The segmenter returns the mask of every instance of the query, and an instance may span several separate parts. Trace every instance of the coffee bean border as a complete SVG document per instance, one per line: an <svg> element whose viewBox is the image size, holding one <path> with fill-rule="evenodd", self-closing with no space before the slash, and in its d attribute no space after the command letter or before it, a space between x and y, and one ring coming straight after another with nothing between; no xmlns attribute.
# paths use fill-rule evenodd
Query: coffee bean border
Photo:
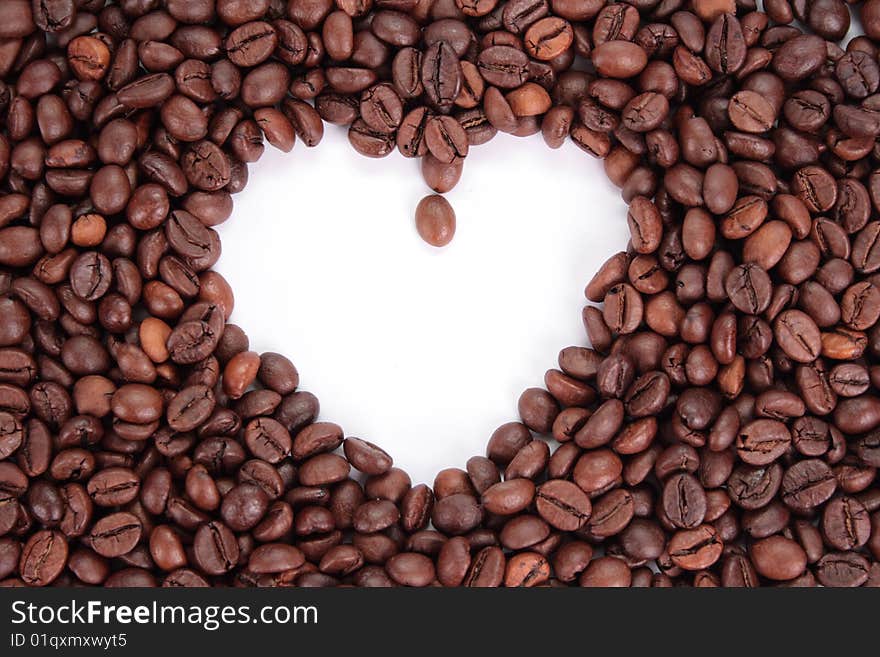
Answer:
<svg viewBox="0 0 880 657"><path fill-rule="evenodd" d="M766 0L763 14L752 0L374 0L59 0L4 0L0 5L0 181L0 582L5 585L202 586L462 586L874 585L880 582L880 448L878 243L880 98L880 0L848 5L841 0ZM484 455L416 487L383 450L319 419L318 400L299 388L295 365L279 354L251 352L243 329L231 324L233 291L212 268L221 250L215 226L226 220L265 142L284 151L320 143L325 122L346 125L352 146L363 155L420 157L425 183L440 194L457 184L468 152L502 131L525 137L538 132L553 149L568 139L598 158L629 205L630 244L607 261L587 287L583 317L591 348L567 347L540 387L519 397L519 420L497 428ZM839 46L850 26L850 9L859 12L865 34Z"/></svg>

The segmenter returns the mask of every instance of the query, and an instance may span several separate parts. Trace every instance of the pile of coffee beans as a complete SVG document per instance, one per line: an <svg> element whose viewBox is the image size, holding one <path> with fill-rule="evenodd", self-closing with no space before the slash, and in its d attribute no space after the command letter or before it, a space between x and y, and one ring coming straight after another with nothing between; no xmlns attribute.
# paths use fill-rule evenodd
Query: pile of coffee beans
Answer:
<svg viewBox="0 0 880 657"><path fill-rule="evenodd" d="M880 219L880 0L765 0L765 14L750 0L124 0L1 0L0 9L0 581L3 585L202 586L643 586L880 585ZM233 291L212 268L221 250L216 226L226 220L266 142L284 151L320 143L326 122L347 126L351 143L362 155L418 157L428 186L440 194L455 185L468 152L500 131L525 136L539 132L553 149L569 138L603 163L629 205L630 244L606 262L587 287L583 319L590 346L565 347L542 387L526 390L519 399L519 419L496 429L483 455L438 474L432 486L413 483L384 450L320 419L317 397L300 389L297 368L282 354L252 352L242 329L231 323ZM418 210L420 228L432 244L449 240L455 216L445 202L432 197ZM855 14L866 33L843 43Z"/></svg>

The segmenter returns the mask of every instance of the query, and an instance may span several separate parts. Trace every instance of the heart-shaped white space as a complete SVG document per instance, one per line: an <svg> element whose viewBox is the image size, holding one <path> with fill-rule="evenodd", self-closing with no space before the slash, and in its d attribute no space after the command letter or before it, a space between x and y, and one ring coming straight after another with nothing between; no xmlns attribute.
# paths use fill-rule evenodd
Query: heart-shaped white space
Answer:
<svg viewBox="0 0 880 657"><path fill-rule="evenodd" d="M460 184L447 195L457 214L457 234L450 245L440 250L421 242L414 227L414 210L421 197L430 192L421 179L417 162L395 154L380 161L366 159L350 149L345 131L328 125L323 142L312 150L300 143L287 155L270 148L257 165L251 165L249 187L236 197L233 217L220 228L224 254L216 267L231 283L237 303L231 320L248 332L252 350L284 352L300 370L302 388L317 394L321 402L321 418L341 424L347 433L379 444L418 482L430 483L442 467L462 467L471 455L484 453L486 440L497 425L516 418L516 401L524 388L542 384L545 370L554 367L561 347L587 343L581 317L584 286L603 261L627 244L626 207L598 161L569 143L557 151L549 150L538 135L525 139L502 135L470 152Z"/></svg>

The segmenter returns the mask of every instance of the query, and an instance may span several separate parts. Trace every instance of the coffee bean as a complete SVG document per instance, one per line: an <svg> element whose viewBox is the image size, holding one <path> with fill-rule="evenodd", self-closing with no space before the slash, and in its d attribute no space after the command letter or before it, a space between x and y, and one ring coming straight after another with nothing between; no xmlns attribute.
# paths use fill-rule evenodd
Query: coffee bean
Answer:
<svg viewBox="0 0 880 657"><path fill-rule="evenodd" d="M535 496L535 488L533 483L527 479L512 479L501 483L496 483L484 492L482 498L484 508L491 513L499 515L513 515L527 508Z"/></svg>
<svg viewBox="0 0 880 657"><path fill-rule="evenodd" d="M350 143L362 155L373 158L380 158L389 155L393 150L395 143L391 135L384 132L374 130L369 127L363 119L357 119L351 126L348 134Z"/></svg>
<svg viewBox="0 0 880 657"><path fill-rule="evenodd" d="M244 438L250 452L255 456L270 463L277 463L290 453L291 441L289 433L279 422L270 418L259 418L250 422L245 428Z"/></svg>
<svg viewBox="0 0 880 657"><path fill-rule="evenodd" d="M827 543L834 549L844 551L857 549L867 543L871 533L871 523L867 509L856 499L848 497L840 497L832 500L824 507L821 523L822 533Z"/></svg>
<svg viewBox="0 0 880 657"><path fill-rule="evenodd" d="M700 525L705 518L707 509L707 500L705 492L697 479L692 475L685 473L679 473L666 480L663 488L662 501L665 514L669 521L676 527L683 529L693 529Z"/></svg>
<svg viewBox="0 0 880 657"><path fill-rule="evenodd" d="M538 512L547 523L562 531L574 531L584 526L590 518L592 507L589 498L578 486L563 480L550 480L538 488L535 497L535 501Z"/></svg>
<svg viewBox="0 0 880 657"><path fill-rule="evenodd" d="M791 81L804 79L816 72L825 60L826 50L824 40L814 35L799 35L787 41L775 52L772 63L775 71L783 78Z"/></svg>
<svg viewBox="0 0 880 657"><path fill-rule="evenodd" d="M457 55L450 45L444 41L438 41L427 49L422 59L420 77L426 95L429 102L440 110L447 110L451 108L459 92L461 85L461 70Z"/></svg>
<svg viewBox="0 0 880 657"><path fill-rule="evenodd" d="M166 73L154 73L134 80L117 91L117 100L120 104L133 109L138 109L154 107L160 104L174 92L174 80Z"/></svg>
<svg viewBox="0 0 880 657"><path fill-rule="evenodd" d="M87 489L90 498L99 506L121 506L135 499L139 491L140 482L136 473L126 468L116 467L110 467L97 472L88 482Z"/></svg>
<svg viewBox="0 0 880 657"><path fill-rule="evenodd" d="M791 437L787 428L782 422L766 419L759 419L751 422L740 429L737 437L736 446L739 457L748 464L758 466L768 465L787 452L791 442Z"/></svg>
<svg viewBox="0 0 880 657"><path fill-rule="evenodd" d="M403 99L411 99L419 97L424 91L421 76L422 52L413 48L402 48L395 56L392 63L392 78L394 87Z"/></svg>
<svg viewBox="0 0 880 657"><path fill-rule="evenodd" d="M11 414L6 412L0 412L0 460L6 459L15 452L21 445L24 440L25 433L22 425L18 418Z"/></svg>
<svg viewBox="0 0 880 657"><path fill-rule="evenodd" d="M709 67L720 73L726 74L738 72L747 61L748 53L746 39L740 20L728 13L721 13L713 21L706 35L706 60Z"/></svg>
<svg viewBox="0 0 880 657"><path fill-rule="evenodd" d="M247 67L255 66L268 59L278 44L278 38L275 30L270 23L256 21L239 26L226 37L225 48L228 59L238 66Z"/></svg>
<svg viewBox="0 0 880 657"><path fill-rule="evenodd" d="M793 184L796 194L807 206L812 212L823 212L829 210L837 200L837 187L831 175L821 167L815 166L809 166L801 169L795 174Z"/></svg>
<svg viewBox="0 0 880 657"><path fill-rule="evenodd" d="M634 97L626 104L622 111L623 125L630 130L639 133L648 132L658 127L668 114L669 108L667 99L659 93L649 91Z"/></svg>
<svg viewBox="0 0 880 657"><path fill-rule="evenodd" d="M599 73L604 76L614 78L630 78L641 72L647 64L648 58L644 50L633 42L618 40L612 40L599 45L594 49L591 55L593 63Z"/></svg>
<svg viewBox="0 0 880 657"><path fill-rule="evenodd" d="M432 522L438 530L451 535L461 535L475 528L481 522L483 512L475 498L466 494L454 494L437 501L432 514Z"/></svg>
<svg viewBox="0 0 880 657"><path fill-rule="evenodd" d="M822 504L832 496L836 488L836 482L829 467L822 461L815 459L808 459L799 462L787 469L782 480L782 499L785 504L797 511L806 511Z"/></svg>
<svg viewBox="0 0 880 657"><path fill-rule="evenodd" d="M798 310L787 310L780 314L775 323L774 334L779 345L790 358L799 362L811 362L818 356L821 350L821 338L819 330L815 323L808 315Z"/></svg>
<svg viewBox="0 0 880 657"><path fill-rule="evenodd" d="M731 97L728 109L729 117L734 126L745 132L756 133L766 132L772 127L775 120L775 113L773 108L767 100L758 93L751 91L741 91Z"/></svg>
<svg viewBox="0 0 880 657"><path fill-rule="evenodd" d="M364 92L361 97L360 108L361 116L370 128L380 131L392 132L399 126L403 118L403 105L401 99L390 85L382 84L373 87Z"/></svg>
<svg viewBox="0 0 880 657"><path fill-rule="evenodd" d="M68 545L66 539L60 532L49 530L40 530L29 537L21 552L19 570L22 580L27 584L33 586L46 586L52 583L62 573L68 558Z"/></svg>
<svg viewBox="0 0 880 657"><path fill-rule="evenodd" d="M563 19L555 17L548 17L539 20L531 25L525 33L524 38L525 49L534 58L546 61L552 60L569 48L573 41L574 35L571 25Z"/></svg>
<svg viewBox="0 0 880 657"><path fill-rule="evenodd" d="M694 529L686 529L676 532L670 540L667 548L672 563L685 570L700 570L708 567L715 563L720 557L723 549L723 544L718 535L717 531L710 525L701 525Z"/></svg>
<svg viewBox="0 0 880 657"><path fill-rule="evenodd" d="M794 540L781 536L771 536L755 543L751 547L750 554L751 560L759 574L773 580L789 580L793 579L802 573L806 565L806 555L803 550Z"/></svg>
<svg viewBox="0 0 880 657"><path fill-rule="evenodd" d="M468 155L468 138L462 127L454 118L447 116L434 116L427 121L424 132L424 140L429 152L438 160L443 163L448 164L457 159L462 159Z"/></svg>
<svg viewBox="0 0 880 657"><path fill-rule="evenodd" d="M480 53L477 63L480 74L490 84L503 89L512 89L520 86L528 79L529 73L528 65L529 61L527 56L522 50L509 46L499 45L487 48Z"/></svg>
<svg viewBox="0 0 880 657"><path fill-rule="evenodd" d="M758 266L753 264L743 264L733 269L725 279L725 289L731 301L737 309L750 314L757 314L764 311L769 306L772 289L772 284L766 272Z"/></svg>
<svg viewBox="0 0 880 657"><path fill-rule="evenodd" d="M656 207L649 199L642 197L636 197L631 201L629 212L627 217L634 247L638 253L646 254L653 253L659 246L662 235L662 219Z"/></svg>
<svg viewBox="0 0 880 657"><path fill-rule="evenodd" d="M861 586L868 578L869 565L867 560L856 552L829 552L822 557L817 564L817 580L825 587L854 587Z"/></svg>
<svg viewBox="0 0 880 657"><path fill-rule="evenodd" d="M209 522L200 526L195 535L193 545L193 553L197 566L209 575L220 575L228 571L236 565L240 554L239 547L231 530L221 522Z"/></svg>
<svg viewBox="0 0 880 657"><path fill-rule="evenodd" d="M431 195L422 199L416 208L416 227L419 234L425 242L436 247L446 246L454 237L456 217L454 211L444 197L437 195Z"/></svg>
<svg viewBox="0 0 880 657"><path fill-rule="evenodd" d="M368 475L378 475L383 474L391 468L392 462L391 457L379 447L373 444L357 438L347 438L344 443L344 450L346 457L356 469Z"/></svg>
<svg viewBox="0 0 880 657"><path fill-rule="evenodd" d="M142 532L142 524L138 518L129 512L119 512L104 517L94 524L88 537L92 549L100 555L109 558L122 556L131 552L140 540Z"/></svg>
<svg viewBox="0 0 880 657"><path fill-rule="evenodd" d="M224 187L229 183L231 171L228 157L213 143L206 141L200 141L191 146L184 155L181 165L188 181L197 188L204 191L215 191Z"/></svg>
<svg viewBox="0 0 880 657"><path fill-rule="evenodd" d="M759 509L769 503L779 490L783 482L783 474L781 466L777 464L756 467L743 465L736 467L728 479L727 489L732 501L742 508L748 510ZM793 494L797 495L795 483L791 488Z"/></svg>

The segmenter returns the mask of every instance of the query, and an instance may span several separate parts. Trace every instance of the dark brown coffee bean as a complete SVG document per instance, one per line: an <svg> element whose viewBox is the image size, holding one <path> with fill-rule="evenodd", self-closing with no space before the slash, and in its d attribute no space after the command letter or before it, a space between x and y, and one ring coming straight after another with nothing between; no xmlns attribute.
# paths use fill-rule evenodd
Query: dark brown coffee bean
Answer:
<svg viewBox="0 0 880 657"><path fill-rule="evenodd" d="M429 47L422 58L420 77L422 85L429 102L439 110L449 110L452 106L459 93L461 86L461 69L459 64L458 57L452 47L446 41L439 41Z"/></svg>
<svg viewBox="0 0 880 657"><path fill-rule="evenodd" d="M807 511L827 501L835 491L836 482L830 469L824 462L816 459L808 459L799 462L787 469L782 480L782 499L785 504L797 511Z"/></svg>
<svg viewBox="0 0 880 657"><path fill-rule="evenodd" d="M699 570L709 567L719 559L723 550L723 544L718 535L717 531L710 525L702 525L696 528L680 530L674 534L670 540L667 548L672 563L685 570Z"/></svg>
<svg viewBox="0 0 880 657"><path fill-rule="evenodd" d="M357 438L347 438L344 443L344 450L346 457L356 469L368 475L380 475L390 470L392 463L391 457L383 450L375 445Z"/></svg>
<svg viewBox="0 0 880 657"><path fill-rule="evenodd" d="M119 512L104 517L94 524L89 535L89 542L93 550L100 555L108 558L117 557L127 554L133 550L141 538L142 530L142 524L138 518L131 513Z"/></svg>
<svg viewBox="0 0 880 657"><path fill-rule="evenodd" d="M391 153L395 145L394 137L385 132L377 131L370 128L362 119L358 119L351 126L348 134L349 140L353 147L361 154L368 157L377 158L385 157Z"/></svg>
<svg viewBox="0 0 880 657"><path fill-rule="evenodd" d="M806 565L806 555L803 550L794 540L781 536L771 536L755 543L751 546L750 553L751 560L759 574L773 580L791 580L802 573Z"/></svg>
<svg viewBox="0 0 880 657"><path fill-rule="evenodd" d="M200 526L195 535L193 546L194 559L201 570L210 575L220 575L232 569L238 561L240 552L239 547L233 534L227 526L219 522L210 522Z"/></svg>
<svg viewBox="0 0 880 657"><path fill-rule="evenodd" d="M589 498L582 490L572 483L562 480L550 480L537 489L535 501L538 512L544 520L554 527L563 531L574 531L584 526L590 518L592 507Z"/></svg>
<svg viewBox="0 0 880 657"><path fill-rule="evenodd" d="M769 306L772 290L772 284L766 272L758 266L753 264L744 264L733 269L725 279L725 289L731 301L737 309L750 314L757 314L763 312Z"/></svg>
<svg viewBox="0 0 880 657"><path fill-rule="evenodd" d="M67 562L68 556L68 544L64 536L59 532L51 530L40 530L29 537L21 552L19 570L22 580L30 586L46 586L52 583L62 572Z"/></svg>
<svg viewBox="0 0 880 657"><path fill-rule="evenodd" d="M664 485L662 497L663 508L667 518L674 526L683 529L693 529L700 525L706 517L707 503L706 494L699 482L694 476L686 473L678 473L667 479Z"/></svg>
<svg viewBox="0 0 880 657"><path fill-rule="evenodd" d="M98 472L88 481L87 488L90 498L99 506L121 506L135 499L138 495L140 483L137 474L127 468L115 467L109 467Z"/></svg>
<svg viewBox="0 0 880 657"><path fill-rule="evenodd" d="M266 60L274 51L278 43L278 39L275 29L268 23L258 21L242 25L233 30L226 38L225 45L227 56L235 65L245 67L255 66Z"/></svg>
<svg viewBox="0 0 880 657"><path fill-rule="evenodd" d="M808 166L799 170L795 175L793 182L795 193L807 206L812 212L824 212L833 207L837 199L837 187L831 175L823 168L816 166Z"/></svg>
<svg viewBox="0 0 880 657"><path fill-rule="evenodd" d="M734 126L745 132L754 133L766 132L772 127L775 121L775 112L771 104L761 95L753 91L741 91L731 97L728 109L729 117Z"/></svg>
<svg viewBox="0 0 880 657"><path fill-rule="evenodd" d="M566 21L557 17L547 17L539 20L531 25L526 31L524 37L524 45L527 52L536 59L546 61L552 60L569 48L573 41L574 35L571 25Z"/></svg>
<svg viewBox="0 0 880 657"><path fill-rule="evenodd" d="M403 104L400 98L391 86L386 84L381 84L370 88L362 94L360 104L360 114L364 121L371 129L388 132L394 131L400 124L403 118Z"/></svg>
<svg viewBox="0 0 880 657"><path fill-rule="evenodd" d="M848 497L840 497L830 501L824 508L821 523L822 532L826 542L834 549L844 551L858 549L867 542L871 534L871 523L867 509L856 499Z"/></svg>
<svg viewBox="0 0 880 657"><path fill-rule="evenodd" d="M762 466L773 462L787 451L791 443L791 438L788 430L783 423L775 420L759 419L744 426L738 433L736 445L738 454L743 461L751 465Z"/></svg>
<svg viewBox="0 0 880 657"><path fill-rule="evenodd" d="M658 93L649 91L634 97L626 104L622 111L623 125L630 130L641 133L648 132L657 128L667 116L669 111L669 105L666 97Z"/></svg>
<svg viewBox="0 0 880 657"><path fill-rule="evenodd" d="M755 467L743 465L736 467L727 482L727 489L732 501L743 509L751 510L761 508L770 502L779 490L782 484L783 476L782 468L777 464L772 464L768 466Z"/></svg>
<svg viewBox="0 0 880 657"><path fill-rule="evenodd" d="M775 52L773 59L773 69L783 78L791 81L804 79L817 71L820 66L824 63L826 55L826 49L824 41L818 36L804 34L788 40Z"/></svg>
<svg viewBox="0 0 880 657"><path fill-rule="evenodd" d="M861 586L868 578L869 565L867 560L856 552L831 552L824 555L819 561L816 567L818 581L825 587L854 587Z"/></svg>
<svg viewBox="0 0 880 657"><path fill-rule="evenodd" d="M509 46L498 45L487 48L480 53L477 63L480 74L490 84L500 88L509 89L515 88L523 84L528 78L528 57L522 50Z"/></svg>
<svg viewBox="0 0 880 657"><path fill-rule="evenodd" d="M448 164L457 159L466 157L469 149L467 136L460 124L454 118L447 116L434 116L427 121L424 132L424 141L430 153L440 162Z"/></svg>
<svg viewBox="0 0 880 657"><path fill-rule="evenodd" d="M207 141L200 141L191 146L184 155L181 165L188 181L197 188L206 191L215 191L224 187L229 183L231 172L229 158L214 144Z"/></svg>
<svg viewBox="0 0 880 657"><path fill-rule="evenodd" d="M810 362L819 356L821 349L821 337L820 332L814 321L806 314L798 310L787 310L780 314L775 323L774 334L779 345L790 358L799 362Z"/></svg>

